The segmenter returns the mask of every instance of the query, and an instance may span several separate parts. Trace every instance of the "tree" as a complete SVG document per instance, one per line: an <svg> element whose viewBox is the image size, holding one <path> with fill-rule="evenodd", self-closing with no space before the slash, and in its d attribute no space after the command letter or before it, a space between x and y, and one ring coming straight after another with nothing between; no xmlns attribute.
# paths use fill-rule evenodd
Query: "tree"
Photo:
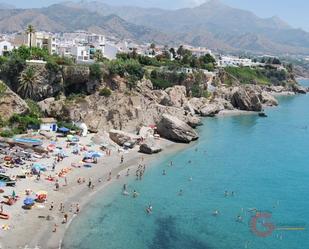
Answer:
<svg viewBox="0 0 309 249"><path fill-rule="evenodd" d="M39 74L38 74L36 70L33 66L29 66L31 67L26 68L21 74L19 78L19 86L17 91L22 97L27 98L32 98L34 97L35 89L36 85L40 82L41 78Z"/></svg>
<svg viewBox="0 0 309 249"><path fill-rule="evenodd" d="M32 35L36 32L34 26L32 25L28 25L27 29L26 30L26 34L29 35L30 40L29 45L30 49L32 46Z"/></svg>

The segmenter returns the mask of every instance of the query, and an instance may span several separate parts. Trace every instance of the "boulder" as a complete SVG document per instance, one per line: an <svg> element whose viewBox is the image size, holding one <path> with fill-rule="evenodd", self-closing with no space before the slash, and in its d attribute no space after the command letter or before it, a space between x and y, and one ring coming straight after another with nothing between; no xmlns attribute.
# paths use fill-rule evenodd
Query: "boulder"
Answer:
<svg viewBox="0 0 309 249"><path fill-rule="evenodd" d="M245 87L235 87L232 91L232 95L231 102L234 107L240 109L240 110L253 111L261 111L262 109L262 104L259 98L259 92L258 92L252 87L249 86Z"/></svg>
<svg viewBox="0 0 309 249"><path fill-rule="evenodd" d="M139 136L145 139L154 135L154 130L152 128L143 126L143 127L140 128L139 132Z"/></svg>
<svg viewBox="0 0 309 249"><path fill-rule="evenodd" d="M150 154L158 153L162 151L162 148L156 146L150 143L144 143L140 145L140 149L139 150L141 153Z"/></svg>
<svg viewBox="0 0 309 249"><path fill-rule="evenodd" d="M188 114L193 115L196 113L195 110L192 105L188 102L186 102L183 106L183 108Z"/></svg>
<svg viewBox="0 0 309 249"><path fill-rule="evenodd" d="M185 86L181 86L178 85L168 88L165 90L169 97L169 101L171 106L180 107L182 107L187 101L186 94L186 90Z"/></svg>
<svg viewBox="0 0 309 249"><path fill-rule="evenodd" d="M21 114L26 113L29 109L27 103L16 94L6 85L2 82L0 80L0 117L5 120L10 118L13 114Z"/></svg>
<svg viewBox="0 0 309 249"><path fill-rule="evenodd" d="M198 139L198 134L193 129L193 128L183 121L182 121L177 118L170 115L164 114L161 119L161 120L158 125L157 128L158 133L163 137L170 140L177 142L189 143L190 142Z"/></svg>
<svg viewBox="0 0 309 249"><path fill-rule="evenodd" d="M139 138L140 140L140 136L119 130L117 130L112 129L109 133L110 139L119 145L122 146L127 142L132 143L136 143Z"/></svg>
<svg viewBox="0 0 309 249"><path fill-rule="evenodd" d="M260 101L261 101L263 105L268 106L276 106L278 105L278 101L277 100L274 96L267 92L263 91L260 95Z"/></svg>
<svg viewBox="0 0 309 249"><path fill-rule="evenodd" d="M307 89L306 88L301 86L297 84L296 84L292 86L292 88L295 93L306 94L307 93Z"/></svg>
<svg viewBox="0 0 309 249"><path fill-rule="evenodd" d="M188 115L187 118L187 124L193 128L197 128L195 127L200 126L202 125L201 119L199 117L191 115Z"/></svg>
<svg viewBox="0 0 309 249"><path fill-rule="evenodd" d="M193 109L196 114L200 114L200 109L205 105L206 101L206 99L202 98L193 98L189 100L189 104Z"/></svg>
<svg viewBox="0 0 309 249"><path fill-rule="evenodd" d="M205 117L207 116L212 117L214 116L222 110L219 105L215 103L210 103L212 104L208 104L202 107L200 111L201 116Z"/></svg>

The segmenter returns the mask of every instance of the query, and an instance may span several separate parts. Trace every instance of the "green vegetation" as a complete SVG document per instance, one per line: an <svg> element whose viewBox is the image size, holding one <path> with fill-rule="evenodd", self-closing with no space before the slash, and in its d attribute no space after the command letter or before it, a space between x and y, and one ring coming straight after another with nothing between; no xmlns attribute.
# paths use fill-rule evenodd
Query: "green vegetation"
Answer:
<svg viewBox="0 0 309 249"><path fill-rule="evenodd" d="M25 115L13 114L13 115L8 121L9 126L14 128L11 131L15 134L20 134L26 132L28 128L34 128L32 129L38 128L41 122L39 118L37 116L30 114Z"/></svg>
<svg viewBox="0 0 309 249"><path fill-rule="evenodd" d="M34 117L41 118L43 115L42 111L38 104L34 101L30 99L27 99L25 100L28 106L30 111L29 111L31 116Z"/></svg>
<svg viewBox="0 0 309 249"><path fill-rule="evenodd" d="M19 86L17 90L18 94L24 98L35 98L35 89L37 85L40 82L41 78L34 66L29 66L25 68L25 69L21 74L19 78Z"/></svg>
<svg viewBox="0 0 309 249"><path fill-rule="evenodd" d="M94 63L96 64L93 64L89 66L90 72L90 79L97 80L101 80L101 79L103 75L103 74L100 64Z"/></svg>
<svg viewBox="0 0 309 249"><path fill-rule="evenodd" d="M112 93L110 89L106 87L104 87L104 88L100 90L99 95L102 96L109 97Z"/></svg>
<svg viewBox="0 0 309 249"><path fill-rule="evenodd" d="M279 85L287 83L289 79L288 78L288 73L284 70L278 70L271 66L267 66L269 67L261 68L238 67L226 67L224 70L230 75L234 77L242 83L245 84L262 84L260 85L270 84ZM228 77L225 81L226 85L231 85L234 79L230 77Z"/></svg>

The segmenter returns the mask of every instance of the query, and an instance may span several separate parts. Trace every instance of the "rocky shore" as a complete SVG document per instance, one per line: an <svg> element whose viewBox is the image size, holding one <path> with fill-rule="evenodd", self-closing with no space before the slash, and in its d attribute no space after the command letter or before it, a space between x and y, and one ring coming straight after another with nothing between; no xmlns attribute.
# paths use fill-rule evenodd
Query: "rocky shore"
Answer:
<svg viewBox="0 0 309 249"><path fill-rule="evenodd" d="M109 131L110 138L116 143L121 146L127 143L135 144L140 138L148 138L152 131L148 127L156 127L159 135L167 139L177 142L188 143L199 138L194 129L201 124L201 117L212 117L223 112L231 111L242 111L261 112L264 107L277 106L278 102L274 96L281 94L306 94L307 89L296 84L289 87L277 86L270 86L248 85L239 84L232 86L227 86L221 85L216 87L210 98L195 98L188 97L186 87L177 85L163 90L155 90L150 80L145 79L138 82L137 86L135 91L128 92L124 91L115 91L110 97L102 96L97 92L84 97L78 97L73 99L62 97L58 99L52 98L48 98L38 103L45 116L52 117L62 120L85 123L91 132L105 131ZM1 115L6 117L14 113L21 113L28 110L27 104L17 95L8 88L5 89L0 103ZM159 152L161 148L152 148L152 144L151 140L147 139L141 148L141 152L150 153Z"/></svg>

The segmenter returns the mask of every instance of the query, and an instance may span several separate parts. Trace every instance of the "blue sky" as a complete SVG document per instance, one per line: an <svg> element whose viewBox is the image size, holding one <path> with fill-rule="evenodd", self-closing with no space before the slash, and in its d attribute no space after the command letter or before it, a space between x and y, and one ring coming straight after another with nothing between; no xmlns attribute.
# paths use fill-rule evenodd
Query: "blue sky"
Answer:
<svg viewBox="0 0 309 249"><path fill-rule="evenodd" d="M270 17L275 15L280 17L287 22L293 26L298 28L299 27L305 29L309 32L309 17L308 13L309 7L309 0L220 0L223 2L233 7L237 7L248 10L252 11L261 17ZM133 5L147 7L173 8L173 9L177 8L186 7L197 5L205 1L206 0L100 0L107 3L114 4L120 4ZM3 3L7 3L12 4L19 7L37 7L46 6L53 3L65 1L63 0L2 0ZM78 0L72 0L75 1L80 1Z"/></svg>

